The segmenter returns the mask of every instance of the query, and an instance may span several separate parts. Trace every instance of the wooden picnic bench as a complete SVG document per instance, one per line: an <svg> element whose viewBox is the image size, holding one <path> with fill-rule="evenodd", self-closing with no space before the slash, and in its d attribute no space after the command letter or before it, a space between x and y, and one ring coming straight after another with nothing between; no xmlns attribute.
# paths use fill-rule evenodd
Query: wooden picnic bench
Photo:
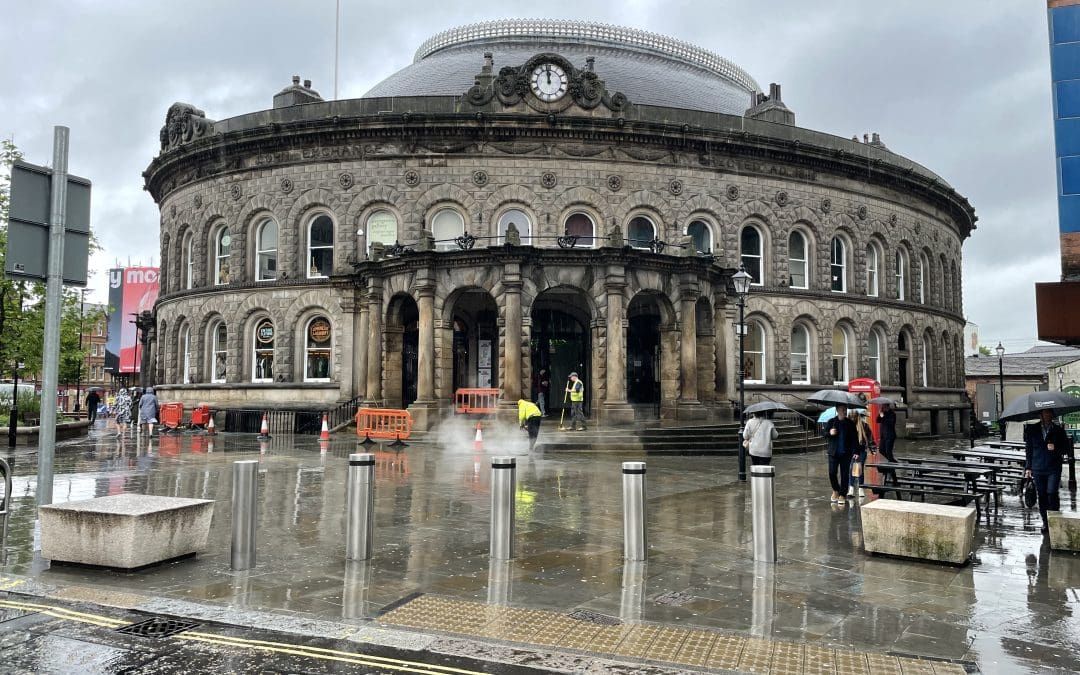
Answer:
<svg viewBox="0 0 1080 675"><path fill-rule="evenodd" d="M919 487L911 485L887 484L864 484L862 488L870 490L876 495L883 498L889 493L894 493L898 499L902 499L901 495L916 496L921 496L924 503L927 495L946 498L962 502L964 506L974 501L977 519L981 514L982 510L980 502L986 495L961 490L955 491L932 487ZM987 519L989 523L989 509L987 508Z"/></svg>

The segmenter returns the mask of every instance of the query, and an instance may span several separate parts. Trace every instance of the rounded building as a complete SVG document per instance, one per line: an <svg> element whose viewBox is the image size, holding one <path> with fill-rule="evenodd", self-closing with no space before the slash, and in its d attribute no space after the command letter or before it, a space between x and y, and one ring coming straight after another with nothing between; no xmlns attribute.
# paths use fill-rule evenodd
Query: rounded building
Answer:
<svg viewBox="0 0 1080 675"><path fill-rule="evenodd" d="M961 247L976 225L972 206L943 179L872 138L846 139L797 127L775 84L766 91L739 66L704 49L656 34L599 24L562 21L495 21L448 30L421 44L413 63L357 99L326 101L300 78L275 96L272 108L216 122L190 104L173 104L161 132L161 151L143 175L161 214L161 291L147 364L164 398L226 409L328 409L352 402L408 409L422 428L451 413L459 388L495 388L505 406L534 395L540 368L550 371L556 413L569 371L583 375L589 416L603 424L653 418L691 420L730 415L743 368L748 402L765 397L801 406L809 391L867 376L907 403L909 427L944 433L959 424L963 397ZM741 264L755 279L746 301L745 360L738 360L738 303L729 280Z"/></svg>

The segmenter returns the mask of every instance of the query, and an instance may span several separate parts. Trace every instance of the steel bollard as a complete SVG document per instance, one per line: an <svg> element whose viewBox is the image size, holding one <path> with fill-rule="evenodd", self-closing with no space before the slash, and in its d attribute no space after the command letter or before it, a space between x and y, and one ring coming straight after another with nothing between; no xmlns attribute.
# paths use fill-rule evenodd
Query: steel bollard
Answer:
<svg viewBox="0 0 1080 675"><path fill-rule="evenodd" d="M516 479L516 458L503 456L505 457L493 457L491 461L491 513L490 536L490 557L497 560L508 560L515 557L514 537L515 523Z"/></svg>
<svg viewBox="0 0 1080 675"><path fill-rule="evenodd" d="M489 561L489 571L487 595L487 603L493 605L509 605L513 583L512 575L513 569L513 563L507 560L500 560L493 557Z"/></svg>
<svg viewBox="0 0 1080 675"><path fill-rule="evenodd" d="M625 622L636 622L642 620L645 594L645 573L647 566L647 562L639 561L624 561L621 591L619 618Z"/></svg>
<svg viewBox="0 0 1080 675"><path fill-rule="evenodd" d="M776 562L776 541L774 511L774 484L775 468L770 465L751 466L751 487L754 561L763 562Z"/></svg>
<svg viewBox="0 0 1080 675"><path fill-rule="evenodd" d="M622 462L623 482L624 542L624 559L630 561L646 561L648 546L647 540L646 487L646 466L644 462Z"/></svg>
<svg viewBox="0 0 1080 675"><path fill-rule="evenodd" d="M259 462L255 460L246 460L233 462L232 526L231 569L236 570L245 570L255 567L256 561L257 495L257 474Z"/></svg>
<svg viewBox="0 0 1080 675"><path fill-rule="evenodd" d="M347 479L346 560L367 560L372 557L373 541L372 542L374 510L374 455L369 453L349 454L349 463Z"/></svg>
<svg viewBox="0 0 1080 675"><path fill-rule="evenodd" d="M342 601L342 617L348 619L364 619L368 601L368 594L371 584L372 564L366 561L347 561L345 565L344 582Z"/></svg>

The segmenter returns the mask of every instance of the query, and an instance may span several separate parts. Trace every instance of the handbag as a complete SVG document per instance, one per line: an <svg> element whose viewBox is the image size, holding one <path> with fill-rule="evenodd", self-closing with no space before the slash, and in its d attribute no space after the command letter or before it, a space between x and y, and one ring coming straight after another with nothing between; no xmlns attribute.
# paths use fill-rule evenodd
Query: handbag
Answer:
<svg viewBox="0 0 1080 675"><path fill-rule="evenodd" d="M851 474L853 477L860 478L862 477L863 466L861 462L853 462L852 465Z"/></svg>
<svg viewBox="0 0 1080 675"><path fill-rule="evenodd" d="M1037 493L1033 478L1025 478L1022 492L1024 505L1028 508L1031 508L1035 506L1037 502Z"/></svg>

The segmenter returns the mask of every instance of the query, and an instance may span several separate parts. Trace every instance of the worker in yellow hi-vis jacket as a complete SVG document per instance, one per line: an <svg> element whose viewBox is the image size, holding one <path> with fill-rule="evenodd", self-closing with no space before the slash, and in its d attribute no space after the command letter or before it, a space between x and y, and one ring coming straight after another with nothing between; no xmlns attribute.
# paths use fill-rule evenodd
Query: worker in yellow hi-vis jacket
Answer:
<svg viewBox="0 0 1080 675"><path fill-rule="evenodd" d="M539 407L534 403L525 399L518 400L519 423L519 427L527 430L529 438L529 449L532 450L536 442L542 418L542 414Z"/></svg>

